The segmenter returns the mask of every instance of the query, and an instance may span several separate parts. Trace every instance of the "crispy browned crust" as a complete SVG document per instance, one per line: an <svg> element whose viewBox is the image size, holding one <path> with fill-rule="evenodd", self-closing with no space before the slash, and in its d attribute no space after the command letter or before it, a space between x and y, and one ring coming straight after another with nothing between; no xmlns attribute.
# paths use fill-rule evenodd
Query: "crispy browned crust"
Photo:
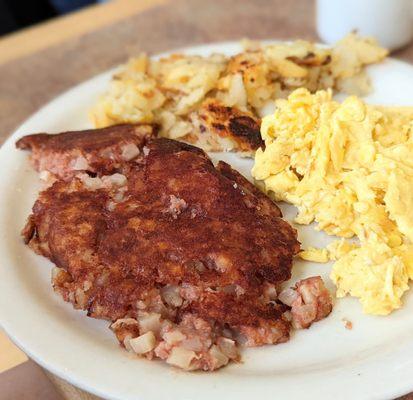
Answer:
<svg viewBox="0 0 413 400"><path fill-rule="evenodd" d="M262 207L248 183L224 166L217 170L204 152L192 146L166 139L158 139L148 143L147 155L129 171L123 199L113 208L107 207L120 188L87 189L78 177L69 182L59 181L41 194L33 209L25 234L26 241L38 252L49 258L68 273L55 282L56 289L77 307L86 309L91 316L113 320L127 316L136 317L137 301L150 297L153 290L169 284L192 287L198 295L196 299L185 301L181 309L234 326L247 325L260 326L262 320L280 320L280 307L266 305L262 300L263 286L269 283L277 284L290 278L293 255L299 250L295 229L279 217L279 211L272 202L273 212ZM289 324L282 320L281 325L288 335Z"/></svg>
<svg viewBox="0 0 413 400"><path fill-rule="evenodd" d="M105 128L79 131L72 131L55 134L42 133L25 136L16 142L16 147L23 150L28 150L32 152L31 158L35 169L39 171L47 170L58 177L64 179L70 178L81 170L102 174L112 173L121 167L125 160L122 156L122 149L128 145L136 145L140 150L149 138L157 137L158 127L154 125L144 124L122 124ZM75 168L76 161L81 156L87 163L87 167L83 169Z"/></svg>
<svg viewBox="0 0 413 400"><path fill-rule="evenodd" d="M57 134L53 134L41 133L24 136L16 142L16 147L20 149L29 150L44 150L56 152L70 151L74 149L89 153L106 148L127 140L136 140L137 137L142 140L153 135L154 126L150 125L121 124L104 128L76 131L70 131Z"/></svg>
<svg viewBox="0 0 413 400"><path fill-rule="evenodd" d="M263 52L260 50L255 51L246 51L238 54L230 58L229 62L227 66L226 72L232 74L239 73L243 74L244 78L249 79L256 79L257 72L265 63Z"/></svg>
<svg viewBox="0 0 413 400"><path fill-rule="evenodd" d="M188 308L191 312L194 312L202 318L207 319L212 318L232 327L238 327L242 325L257 327L262 321L271 320L276 321L282 319L282 315L288 308L287 306L275 303L270 303L264 304L256 300L256 293L243 295L240 299L230 294L213 292L203 292L198 299L192 302Z"/></svg>
<svg viewBox="0 0 413 400"><path fill-rule="evenodd" d="M208 99L203 103L198 112L200 123L200 130L209 132L212 136L216 135L222 138L229 138L236 143L236 150L243 152L253 152L263 145L263 142L260 133L260 120L250 112L242 111L236 107L229 107L224 105L219 101L215 99Z"/></svg>
<svg viewBox="0 0 413 400"><path fill-rule="evenodd" d="M330 63L331 61L331 57L328 53L324 58L318 57L312 52L308 52L305 56L300 58L301 57L292 56L285 58L293 62L298 65L308 67L318 67L326 65Z"/></svg>
<svg viewBox="0 0 413 400"><path fill-rule="evenodd" d="M242 175L237 171L233 169L230 165L222 161L219 161L217 168L220 173L229 179L233 181L236 185L240 185L243 189L245 191L253 195L257 207L259 207L261 212L270 215L277 217L282 217L281 211L276 205L269 197L250 182ZM298 252L298 246L297 249Z"/></svg>

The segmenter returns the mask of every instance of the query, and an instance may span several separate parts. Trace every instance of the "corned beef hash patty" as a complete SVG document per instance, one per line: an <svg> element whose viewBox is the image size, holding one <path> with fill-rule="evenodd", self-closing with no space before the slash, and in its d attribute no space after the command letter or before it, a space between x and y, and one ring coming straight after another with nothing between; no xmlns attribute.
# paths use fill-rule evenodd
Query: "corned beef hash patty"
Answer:
<svg viewBox="0 0 413 400"><path fill-rule="evenodd" d="M54 289L77 309L85 310L90 317L107 319L121 344L129 351L150 359L159 358L172 365L188 370L213 370L240 359L238 347L280 343L288 340L291 328L306 328L329 314L332 307L331 298L319 276L299 281L293 288L281 290L280 285L291 277L292 259L299 249L296 232L282 217L280 210L271 200L226 163L221 162L215 167L207 155L199 148L169 139L155 139L156 129L149 125L122 125L101 130L59 134L66 145L59 146L59 136L33 135L20 140L17 146L32 149L35 168L53 174L54 182L39 195L23 233L25 241L34 251L48 258L56 265L52 279ZM88 135L103 135L92 149L85 145ZM131 151L123 158L125 145Z"/></svg>

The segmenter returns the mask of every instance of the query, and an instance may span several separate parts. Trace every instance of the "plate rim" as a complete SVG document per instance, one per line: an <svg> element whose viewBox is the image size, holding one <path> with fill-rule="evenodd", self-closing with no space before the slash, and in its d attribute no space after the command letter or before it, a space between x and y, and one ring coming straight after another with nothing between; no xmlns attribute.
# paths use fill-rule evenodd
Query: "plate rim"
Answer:
<svg viewBox="0 0 413 400"><path fill-rule="evenodd" d="M42 358L42 355L37 354L25 346L24 341L21 336L13 334L12 322L5 320L2 315L0 322L0 326L5 331L9 338L33 360L43 368L54 374L60 378L85 391L107 399L108 394L97 387L86 382L79 376L65 372L63 364L57 366L47 361L48 357ZM48 107L52 107L54 103L61 101L66 97L82 89L82 87L91 84L93 81L102 79L105 77L109 77L121 66L116 66L91 77L67 89L43 105L35 112L18 126L2 145L0 149L0 159L4 152L24 131L26 126L30 125L37 115L45 111ZM216 48L221 49L227 47L240 47L240 41L228 41L208 43L192 46L188 46L177 48L149 56L159 58L174 53L179 53L212 52L225 52L221 50L213 50ZM406 382L404 385L398 385L396 390L390 390L379 398L386 398L390 396L401 396L409 391L413 390L413 379L410 384ZM388 57L388 61L408 66L413 69L413 65L401 60ZM290 41L274 40L259 40L260 43L287 43ZM108 398L121 399L113 394ZM413 373L413 364L411 370Z"/></svg>

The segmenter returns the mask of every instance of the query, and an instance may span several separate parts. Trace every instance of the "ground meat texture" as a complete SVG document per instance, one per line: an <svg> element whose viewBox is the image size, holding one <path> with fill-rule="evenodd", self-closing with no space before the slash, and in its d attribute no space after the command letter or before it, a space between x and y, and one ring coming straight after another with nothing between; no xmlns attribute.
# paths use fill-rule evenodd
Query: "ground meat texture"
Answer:
<svg viewBox="0 0 413 400"><path fill-rule="evenodd" d="M131 164L125 174L92 177L86 174L81 174L66 181L60 180L39 195L23 233L26 243L56 264L53 282L55 290L76 307L87 311L89 316L109 320L121 344L128 350L149 358L158 357L175 366L190 370L194 369L213 370L239 358L235 343L251 346L279 343L288 340L291 323L287 316L291 309L293 316L295 308L276 302L277 287L291 276L292 259L300 250L295 230L283 219L277 206L254 189L248 181L223 163L217 169L201 149L165 138L147 141L145 151L138 163ZM305 284L297 286L305 303L309 298ZM313 292L317 302L323 291L316 284L318 292ZM326 311L322 308L315 318L322 318Z"/></svg>
<svg viewBox="0 0 413 400"><path fill-rule="evenodd" d="M320 276L315 276L299 281L294 288L289 288L280 293L279 300L291 307L292 323L296 329L308 328L312 323L320 320L329 315L332 310L332 299Z"/></svg>
<svg viewBox="0 0 413 400"><path fill-rule="evenodd" d="M146 142L150 138L156 137L158 129L156 125L144 124L123 124L105 128L81 131L73 131L56 134L39 133L22 137L16 144L17 148L32 151L31 160L34 167L37 171L46 171L61 179L68 180L81 171L102 175L117 172L123 172L127 163L137 158Z"/></svg>

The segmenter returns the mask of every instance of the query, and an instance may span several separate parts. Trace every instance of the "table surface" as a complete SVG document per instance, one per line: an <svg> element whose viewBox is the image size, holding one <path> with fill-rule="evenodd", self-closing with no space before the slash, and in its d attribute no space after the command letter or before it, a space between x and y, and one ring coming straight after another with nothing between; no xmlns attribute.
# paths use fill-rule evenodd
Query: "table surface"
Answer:
<svg viewBox="0 0 413 400"><path fill-rule="evenodd" d="M301 39L317 40L314 24L314 3L310 0L134 0L115 0L101 5L89 7L83 10L19 32L0 39L0 144L4 141L23 121L43 105L68 88L112 67L143 51L150 54L190 45L245 38L258 39ZM52 376L53 386L42 370L33 363L0 332L0 399L16 400L25 399L57 400L63 398L78 399L85 398L74 390L70 391ZM413 44L392 55L413 63ZM413 400L412 394L402 398Z"/></svg>

